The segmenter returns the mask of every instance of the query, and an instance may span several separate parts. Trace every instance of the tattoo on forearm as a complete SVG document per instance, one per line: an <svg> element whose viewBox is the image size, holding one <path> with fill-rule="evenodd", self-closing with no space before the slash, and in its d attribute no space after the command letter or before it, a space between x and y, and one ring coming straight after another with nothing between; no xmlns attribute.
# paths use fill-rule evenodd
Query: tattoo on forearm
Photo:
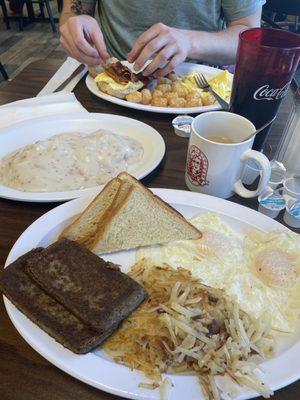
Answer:
<svg viewBox="0 0 300 400"><path fill-rule="evenodd" d="M84 15L89 15L93 16L95 11L96 1L94 0L87 1L85 0L84 1L78 0L71 0L71 10L74 14L79 15L86 14Z"/></svg>

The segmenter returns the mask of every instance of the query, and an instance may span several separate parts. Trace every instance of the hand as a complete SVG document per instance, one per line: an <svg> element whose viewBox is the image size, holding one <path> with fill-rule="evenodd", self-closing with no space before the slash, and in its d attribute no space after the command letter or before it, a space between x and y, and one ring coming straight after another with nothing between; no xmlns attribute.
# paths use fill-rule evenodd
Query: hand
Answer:
<svg viewBox="0 0 300 400"><path fill-rule="evenodd" d="M109 56L107 52L106 47L101 30L97 22L93 17L85 15L81 15L77 16L71 17L60 27L61 38L60 36L60 42L68 55L89 66L99 65L103 66L104 62Z"/></svg>
<svg viewBox="0 0 300 400"><path fill-rule="evenodd" d="M169 27L161 23L158 23L154 25L141 35L128 55L128 61L133 62L136 70L141 69L145 62L154 56L154 58L150 64L143 70L143 75L153 75L156 77L164 76L173 71L175 67L183 62L189 54L190 48L189 32L187 31Z"/></svg>

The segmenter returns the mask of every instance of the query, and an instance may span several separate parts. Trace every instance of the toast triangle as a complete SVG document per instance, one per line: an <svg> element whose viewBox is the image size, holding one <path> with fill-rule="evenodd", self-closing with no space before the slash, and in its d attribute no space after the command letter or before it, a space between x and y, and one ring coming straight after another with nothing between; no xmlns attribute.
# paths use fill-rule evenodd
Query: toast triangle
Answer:
<svg viewBox="0 0 300 400"><path fill-rule="evenodd" d="M91 247L92 251L98 254L134 248L142 246L165 243L178 240L201 239L201 233L178 212L158 197L127 173L123 172L116 177L121 181L121 185L127 185L123 197L118 203L111 206L109 211L103 217L93 243Z"/></svg>
<svg viewBox="0 0 300 400"><path fill-rule="evenodd" d="M116 197L121 185L121 181L116 178L107 183L100 193L92 201L80 215L79 217L63 230L60 236L77 242L88 247L93 243L95 235L99 228L98 226L103 217L110 207Z"/></svg>

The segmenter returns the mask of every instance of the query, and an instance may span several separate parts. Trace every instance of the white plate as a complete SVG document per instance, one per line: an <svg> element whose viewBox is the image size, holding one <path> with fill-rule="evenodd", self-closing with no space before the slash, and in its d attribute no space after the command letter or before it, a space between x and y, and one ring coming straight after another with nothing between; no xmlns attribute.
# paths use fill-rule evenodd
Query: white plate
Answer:
<svg viewBox="0 0 300 400"><path fill-rule="evenodd" d="M98 89L97 85L92 77L89 74L86 78L86 84L89 90L96 96L113 103L130 108L146 111L163 113L174 114L184 114L199 113L216 110L220 110L222 108L217 104L209 106L194 107L184 108L160 107L153 106L149 105L137 104L112 96L102 92ZM188 75L193 72L203 73L205 77L209 80L220 73L222 70L208 66L198 64L188 63L184 63L175 68L175 73L178 75ZM130 66L129 62L123 62L124 65Z"/></svg>
<svg viewBox="0 0 300 400"><path fill-rule="evenodd" d="M76 355L59 344L16 309L8 300L4 298L6 308L13 323L25 340L38 352L44 357L59 368L82 381L102 390L127 398L141 400L152 399L159 400L159 390L152 391L138 387L138 383L147 381L142 374L112 361L100 350L96 350L85 355ZM254 227L265 232L276 229L287 229L277 222L257 212L234 203L209 196L190 192L161 189L153 189L154 193L173 206L180 212L189 218L203 211L209 210L218 212L223 220L227 223L240 235L244 235L247 230ZM86 196L64 204L52 210L33 223L20 237L10 252L6 264L7 265L26 252L37 246L47 246L52 243L65 226L90 202L92 196ZM263 363L262 367L265 372L267 384L274 390L284 387L300 378L300 328L295 334L285 338L280 345L279 355ZM196 378L191 376L180 376L172 375L171 379L174 385L171 391L170 400L201 400L200 389ZM134 251L116 253L107 259L122 265L124 271L134 262ZM248 399L256 396L257 394L244 391L238 399Z"/></svg>
<svg viewBox="0 0 300 400"><path fill-rule="evenodd" d="M137 120L116 115L108 114L86 113L71 113L71 114L47 116L21 122L0 130L0 159L6 155L17 149L40 140L46 139L54 135L66 132L78 132L87 133L100 128L111 130L120 135L134 138L142 144L144 150L142 160L128 168L129 173L139 179L141 179L153 171L163 158L165 151L165 144L163 139L159 133L152 127ZM99 191L99 187L59 192L25 192L16 190L0 184L0 197L21 201L30 202L52 202L63 201L73 199L89 193L95 193Z"/></svg>

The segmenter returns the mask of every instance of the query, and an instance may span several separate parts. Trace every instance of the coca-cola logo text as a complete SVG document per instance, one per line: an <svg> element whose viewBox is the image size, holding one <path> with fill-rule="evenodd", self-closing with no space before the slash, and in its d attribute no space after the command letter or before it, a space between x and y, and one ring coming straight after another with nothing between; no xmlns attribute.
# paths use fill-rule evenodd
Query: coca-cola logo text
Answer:
<svg viewBox="0 0 300 400"><path fill-rule="evenodd" d="M253 96L255 100L269 100L267 101L274 100L278 100L282 99L287 93L289 88L290 81L284 87L275 89L269 87L271 86L267 85L262 86L256 90Z"/></svg>

